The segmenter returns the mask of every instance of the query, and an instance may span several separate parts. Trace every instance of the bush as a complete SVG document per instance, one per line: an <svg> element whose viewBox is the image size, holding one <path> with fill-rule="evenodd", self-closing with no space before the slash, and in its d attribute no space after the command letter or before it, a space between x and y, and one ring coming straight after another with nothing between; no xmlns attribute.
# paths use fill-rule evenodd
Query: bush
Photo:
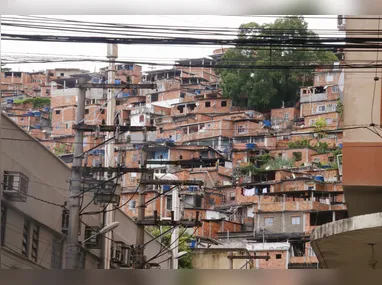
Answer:
<svg viewBox="0 0 382 285"><path fill-rule="evenodd" d="M27 98L29 99L21 100L16 100L15 99L14 104L25 104L32 103L33 108L39 108L43 107L50 106L51 100L48 98Z"/></svg>

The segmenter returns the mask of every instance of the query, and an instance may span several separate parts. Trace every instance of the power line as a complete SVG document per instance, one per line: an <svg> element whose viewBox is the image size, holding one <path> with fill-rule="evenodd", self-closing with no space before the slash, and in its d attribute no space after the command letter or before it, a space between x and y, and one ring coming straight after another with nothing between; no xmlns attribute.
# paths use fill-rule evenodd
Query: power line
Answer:
<svg viewBox="0 0 382 285"><path fill-rule="evenodd" d="M67 206L64 204L60 204L45 200L35 196L25 193L13 188L11 188L12 190L17 192L28 197L32 198L41 202L46 203L51 205L56 206L63 208ZM8 185L2 182L1 183L2 185L8 188Z"/></svg>

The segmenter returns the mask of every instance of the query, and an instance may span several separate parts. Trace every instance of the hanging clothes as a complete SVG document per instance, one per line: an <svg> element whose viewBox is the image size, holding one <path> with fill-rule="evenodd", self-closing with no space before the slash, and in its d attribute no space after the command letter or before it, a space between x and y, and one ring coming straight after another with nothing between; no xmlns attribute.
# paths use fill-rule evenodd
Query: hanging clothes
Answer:
<svg viewBox="0 0 382 285"><path fill-rule="evenodd" d="M255 188L252 188L248 189L244 189L244 196L254 196L255 194Z"/></svg>
<svg viewBox="0 0 382 285"><path fill-rule="evenodd" d="M268 192L267 189L268 191L267 187L266 187L262 189L262 193L264 194Z"/></svg>
<svg viewBox="0 0 382 285"><path fill-rule="evenodd" d="M258 187L255 187L255 194L260 194L260 191Z"/></svg>

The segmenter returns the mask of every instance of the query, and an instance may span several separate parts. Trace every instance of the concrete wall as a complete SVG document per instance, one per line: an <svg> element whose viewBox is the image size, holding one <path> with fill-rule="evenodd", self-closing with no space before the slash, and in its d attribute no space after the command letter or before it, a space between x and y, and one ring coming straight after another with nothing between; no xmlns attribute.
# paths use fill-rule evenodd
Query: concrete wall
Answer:
<svg viewBox="0 0 382 285"><path fill-rule="evenodd" d="M68 198L69 192L69 184L67 180L70 176L70 168L42 145L17 126L8 117L2 116L1 125L2 130L1 159L4 171L14 171L21 172L29 178L27 202L15 202L4 196L3 202L7 208L5 239L5 246L2 254L4 267L33 268L51 268L53 237L61 238L63 265L65 257L65 240L61 233L62 207L46 203L31 197L36 197L62 206ZM33 261L30 254L26 257L21 256L24 220L30 220L31 226L38 225L40 229L37 262ZM128 244L135 243L135 236L136 226L131 219L118 211L115 218L122 223L114 232L123 241ZM85 268L90 269L97 269L100 250L87 250ZM100 226L100 215L83 215L81 221L90 226ZM92 193L86 193L84 197L83 205L89 205L84 212L93 211L99 211L99 207L90 202L93 197ZM148 255L159 252L160 244L154 240L147 248ZM85 225L81 224L79 240L84 240ZM166 264L162 264L162 268L166 268Z"/></svg>
<svg viewBox="0 0 382 285"><path fill-rule="evenodd" d="M382 154L382 143L381 138L369 130L364 128L349 130L344 131L343 160L343 183L350 216L378 212L382 211L382 186L382 161L380 158ZM375 72L374 68L372 73L345 72L344 91L344 125L369 125L372 121L377 125L381 125L382 120L381 69L378 69L377 75L380 79L374 82ZM347 32L347 37L367 37L366 33L362 33L362 30L378 29L378 20L370 19L358 20L347 16L346 23L346 30L356 30L360 33ZM374 62L378 56L376 51L368 52L353 52L350 50L345 52L345 60L357 62L363 64L369 62ZM377 133L382 134L381 130L376 127ZM367 18L376 16L368 15L362 17ZM381 51L379 51L379 58L381 58Z"/></svg>
<svg viewBox="0 0 382 285"><path fill-rule="evenodd" d="M192 258L192 264L195 269L229 269L229 260L227 257L230 251L233 251L235 255L243 255L247 254L245 250L225 249L197 249L192 252L193 257ZM248 261L244 259L242 260L234 260L233 267L235 269L239 269Z"/></svg>
<svg viewBox="0 0 382 285"><path fill-rule="evenodd" d="M303 221L304 221L302 212L282 212L284 213L276 212L272 212L266 213L260 212L262 213L257 213L257 229L265 228L271 232L276 233L285 233L300 232L304 232L304 228ZM300 225L292 225L292 217L300 217ZM264 224L265 222L265 218L273 218L273 224L268 226Z"/></svg>

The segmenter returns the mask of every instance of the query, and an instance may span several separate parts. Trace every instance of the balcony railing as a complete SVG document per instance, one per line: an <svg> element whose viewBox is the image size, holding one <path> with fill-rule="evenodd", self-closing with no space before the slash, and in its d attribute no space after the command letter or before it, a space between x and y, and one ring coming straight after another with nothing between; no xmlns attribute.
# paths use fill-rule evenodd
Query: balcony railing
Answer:
<svg viewBox="0 0 382 285"><path fill-rule="evenodd" d="M306 94L301 96L300 101L301 103L314 102L327 100L327 93L319 93L315 94Z"/></svg>

